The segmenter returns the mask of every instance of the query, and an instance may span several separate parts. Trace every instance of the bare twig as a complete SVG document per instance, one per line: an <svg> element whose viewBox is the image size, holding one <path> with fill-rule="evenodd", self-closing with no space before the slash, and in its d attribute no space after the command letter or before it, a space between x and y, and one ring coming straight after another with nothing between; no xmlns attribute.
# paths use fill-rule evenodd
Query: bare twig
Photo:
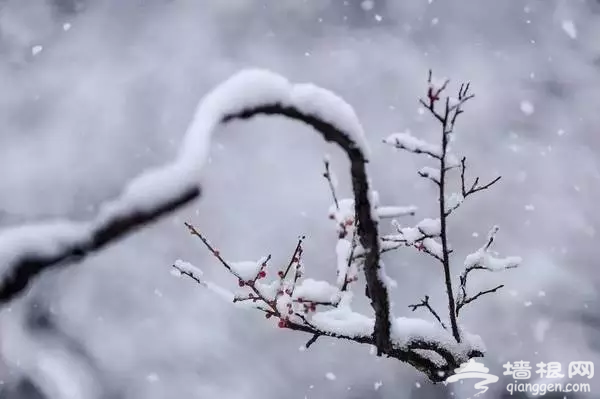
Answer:
<svg viewBox="0 0 600 399"><path fill-rule="evenodd" d="M233 274L239 279L241 278L231 267L224 259L221 255L219 251L212 246L207 239L207 238L202 235L194 226L189 223L185 222L184 224L188 229L191 234L199 238L207 248L219 261L227 270Z"/></svg>
<svg viewBox="0 0 600 399"><path fill-rule="evenodd" d="M429 302L429 297L427 294L420 303L417 304L409 305L409 307L413 312L417 310L417 309L421 307L425 307L435 318L441 325L444 329L447 329L446 325L443 322L437 313L431 306Z"/></svg>
<svg viewBox="0 0 600 399"><path fill-rule="evenodd" d="M466 171L467 167L466 162L466 157L463 157L460 162L460 169L461 191L462 196L461 201L457 202L454 206L446 210L446 216L448 216L454 211L459 208L462 202L468 197L478 192L486 190L501 180L501 176L498 176L484 185L479 185L479 177L476 177L470 187L467 190L466 177Z"/></svg>
<svg viewBox="0 0 600 399"><path fill-rule="evenodd" d="M348 274L350 271L352 264L355 259L354 255L357 247L356 229L354 229L352 237L351 245L351 249L349 254L348 259L346 270L346 275L344 278L344 282L342 285L341 290L342 292L347 291L348 287L348 285L352 282L349 278Z"/></svg>
<svg viewBox="0 0 600 399"><path fill-rule="evenodd" d="M307 348L307 349L314 344L321 335L317 333L318 334L314 334L309 341L305 344L305 348Z"/></svg>
<svg viewBox="0 0 600 399"><path fill-rule="evenodd" d="M336 209L339 210L339 204L336 193L333 177L330 170L330 164L328 159L324 160L325 171L322 175L327 179L330 190Z"/></svg>
<svg viewBox="0 0 600 399"><path fill-rule="evenodd" d="M461 301L457 302L456 309L456 315L458 316L461 309L466 305L474 301L480 297L486 294L493 293L504 287L504 283L499 285L491 289L481 291L475 295L471 297L467 297L466 295L466 291L464 291L464 297ZM461 289L463 288L461 284Z"/></svg>
<svg viewBox="0 0 600 399"><path fill-rule="evenodd" d="M302 254L302 245L303 241L305 238L305 236L303 236L299 238L296 246L286 268L284 272L280 273L280 278L286 278L292 266L296 261L297 263L299 259Z"/></svg>

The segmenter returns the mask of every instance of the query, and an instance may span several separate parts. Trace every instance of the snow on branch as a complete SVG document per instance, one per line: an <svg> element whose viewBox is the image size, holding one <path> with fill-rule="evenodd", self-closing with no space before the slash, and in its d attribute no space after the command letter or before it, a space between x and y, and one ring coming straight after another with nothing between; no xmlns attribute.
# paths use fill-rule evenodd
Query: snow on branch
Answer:
<svg viewBox="0 0 600 399"><path fill-rule="evenodd" d="M522 258L515 256L500 258L495 256L490 252L490 248L500 227L494 226L488 235L487 243L475 252L470 254L465 258L464 269L460 276L460 290L457 296L456 303L456 314L458 315L461 309L466 305L472 302L482 296L487 294L496 292L504 286L503 284L497 286L491 289L481 291L471 297L467 293L467 287L468 277L471 272L477 270L485 270L494 272L501 271L518 267L522 262Z"/></svg>
<svg viewBox="0 0 600 399"><path fill-rule="evenodd" d="M428 179L433 182L437 185L439 186L441 178L441 173L439 169L427 166L419 170L419 175L424 178Z"/></svg>
<svg viewBox="0 0 600 399"><path fill-rule="evenodd" d="M186 224L189 232L200 240L222 266L238 280L239 292L231 293L202 278L203 272L180 260L173 265L179 275L187 277L224 298L228 297L236 304L245 303L247 307L262 311L266 318L275 320L279 328L304 332L311 335L304 347L309 348L321 337L337 338L377 346L374 331L377 319L352 310L353 292L351 288L358 279L358 265L352 254L352 244L344 238L340 238L336 247L337 257L337 280L335 285L305 277L305 267L302 259L304 236L299 240L286 266L281 266L265 261L249 275L249 279L242 279L233 264L225 260L219 249L211 244L206 237L190 224ZM456 342L440 320L438 326L419 319L400 317L391 319L390 344L383 353L406 362L425 373L433 381L442 381L461 363L472 357L482 355L484 349L478 337L466 335L462 344ZM238 264L256 264L252 261Z"/></svg>
<svg viewBox="0 0 600 399"><path fill-rule="evenodd" d="M325 140L338 144L347 154L351 164L351 175L354 198L354 212L356 216L357 233L358 241L365 251L364 273L376 321L373 334L379 356L390 347L390 312L388 292L386 285L380 278L380 255L378 227L378 217L373 204L366 167L368 153L362 128L352 108L340 98L328 91L310 84L289 85L287 95L280 97L278 101L266 102L247 107L239 111L226 114L223 120L227 122L236 119L246 119L261 115L277 115L300 121L312 127L323 136Z"/></svg>
<svg viewBox="0 0 600 399"><path fill-rule="evenodd" d="M6 303L14 299L27 288L31 281L44 271L80 261L89 254L100 250L109 244L121 239L143 226L149 224L183 206L199 196L200 188L197 182L189 179L189 171L179 170L182 174L177 174L177 167L170 166L161 171L147 172L130 183L120 198L103 206L96 218L88 222L57 221L40 224L26 225L6 229L0 232L0 303Z"/></svg>
<svg viewBox="0 0 600 399"><path fill-rule="evenodd" d="M378 333L385 341L389 327L387 297L384 287L377 280L378 259L379 255L376 228L376 215L372 215L368 195L368 182L365 164L369 155L362 128L352 108L333 93L310 84L292 84L283 77L264 70L246 70L237 74L217 87L200 102L175 160L165 166L144 172L129 183L118 198L103 205L95 218L87 222L61 221L6 229L0 233L0 301L6 303L22 292L34 278L47 269L80 261L86 256L181 207L199 196L201 171L207 156L212 133L219 124L256 115L280 115L306 123L321 133L325 140L337 142L351 158L355 192L362 223L360 238L365 248L369 248L369 283L373 292L378 294L375 300L378 315L383 321Z"/></svg>
<svg viewBox="0 0 600 399"><path fill-rule="evenodd" d="M516 257L496 258L489 253L489 247L493 241L496 230L491 233L488 243L476 252L468 256L465 262L465 270L460 277L460 289L455 299L452 277L450 270L452 252L447 231L448 220L453 211L459 208L466 198L476 193L487 189L499 181L499 176L485 184L479 184L479 178L475 178L472 184L468 185L466 181L466 157L462 158L460 162L449 150L449 143L454 132L458 116L463 113L464 104L475 96L469 92L470 84L461 84L456 97L447 96L443 99L444 93L450 82L446 79L440 80L434 78L429 70L426 96L419 101L439 123L441 128L441 143L439 147L425 142L407 133L393 134L383 141L397 148L402 148L417 154L428 154L435 162L436 166L426 166L419 170L419 175L433 182L437 187L438 218L434 219L425 219L414 227L402 227L398 222L392 221L399 234L382 236L382 247L386 250L391 250L406 246L413 247L431 256L441 264L444 276L445 288L448 304L449 327L456 342L461 342L462 337L457 318L461 308L483 295L497 291L502 285L479 293L473 296L468 296L466 291L467 275L474 270L502 270L518 266L522 260ZM461 181L460 193L447 194L448 188L447 173L459 168ZM428 310L443 328L447 328L446 324L430 304L428 295L421 302L408 306L414 311L421 308ZM430 228L424 230L424 224Z"/></svg>
<svg viewBox="0 0 600 399"><path fill-rule="evenodd" d="M377 318L356 312L352 308L353 289L361 271L366 274L366 250L358 238L360 227L360 217L356 217L354 199L339 199L330 166L326 159L324 176L328 182L334 202L330 209L330 217L338 229L338 238L336 248L336 279L335 284L304 277L305 269L302 259L303 251L303 238L298 241L287 266L272 270L277 265L262 263L259 268L254 261L237 263L246 265L254 272L249 275L250 279L243 279L232 262L226 261L219 250L191 224L185 224L190 233L199 239L225 269L236 278L241 292L228 294L235 304L243 303L264 313L266 318L275 320L280 328L306 332L312 335L304 347L310 347L321 337L338 338L377 346ZM483 348L476 337L468 336L467 341L461 344L455 341L442 323L436 327L423 320L400 317L390 319L390 342L381 353L408 363L427 374L432 381L442 381L443 377L451 374L460 363L471 357L483 355ZM224 297L222 289L214 289L215 285L196 277L202 273L181 273L180 260L173 267L181 274ZM425 220L418 225L418 230L423 234L433 237L439 234L439 220ZM380 265L378 276L386 287L395 285ZM373 191L369 196L375 214L379 211L377 194ZM395 211L393 215L403 215L405 207L390 207L403 212ZM366 295L370 297L369 286L367 282Z"/></svg>
<svg viewBox="0 0 600 399"><path fill-rule="evenodd" d="M398 133L394 133L382 141L396 148L401 149L417 154L424 154L437 159L441 158L441 149L437 146L426 142L411 135L409 131Z"/></svg>
<svg viewBox="0 0 600 399"><path fill-rule="evenodd" d="M393 218L403 216L414 216L417 210L417 207L413 205L407 206L378 206L376 210L379 218Z"/></svg>
<svg viewBox="0 0 600 399"><path fill-rule="evenodd" d="M307 347L321 337L332 337L373 345L379 355L386 355L408 363L425 374L433 381L442 381L467 359L483 355L484 348L478 338L458 329L454 300L449 274L449 257L451 253L446 240L445 173L458 166L455 158L448 153L447 143L462 105L471 97L466 86L461 86L457 100L446 99L445 113L439 113L435 106L447 82L438 87L429 76L428 102L422 101L443 126L442 145L438 148L406 134L395 135L389 143L413 152L426 154L439 163L439 176L430 170L423 173L439 182L440 216L417 224L414 230L400 229L394 238L380 236L378 228L379 218L413 215L415 207L379 207L377 193L371 189L367 168L369 153L362 127L351 106L333 93L311 84L293 84L281 76L262 70L246 70L235 75L217 87L199 103L176 158L165 166L146 171L128 183L120 196L102 206L95 217L85 222L62 221L6 229L0 233L0 303L7 303L25 290L34 278L49 269L75 263L189 203L200 195L201 172L208 154L212 134L221 124L263 116L280 116L306 124L320 134L326 141L336 143L349 157L352 188L352 199L340 199L335 192L335 182L326 163L326 176L334 198L333 219L344 228L338 235L335 285L304 278L302 238L297 244L289 262L274 273L269 271L274 265L270 256L251 261L230 262L193 225L187 224L188 231L200 240L224 268L236 278L240 292L235 293L204 280L201 270L183 261L174 262L173 270L240 306L255 308L269 318L277 319L279 327L312 334ZM382 266L381 252L404 245L417 246L443 263L450 310L450 329L439 319L436 324L423 320L392 316L388 290L394 285ZM352 289L361 274L365 276L367 296L373 309L373 316L362 315L351 309ZM477 264L482 267L490 265L491 258L483 257Z"/></svg>

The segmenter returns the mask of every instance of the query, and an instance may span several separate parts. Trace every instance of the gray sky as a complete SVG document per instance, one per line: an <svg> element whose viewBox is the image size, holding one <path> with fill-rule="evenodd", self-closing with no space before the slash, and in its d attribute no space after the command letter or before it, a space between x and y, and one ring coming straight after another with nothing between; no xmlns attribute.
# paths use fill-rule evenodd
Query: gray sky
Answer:
<svg viewBox="0 0 600 399"><path fill-rule="evenodd" d="M600 83L600 2L590 1L375 0L373 10L363 10L359 1L309 0L136 0L2 0L0 6L0 224L4 226L56 217L87 218L101 202L114 197L128 180L147 167L158 165L172 158L199 99L212 87L239 69L250 66L268 68L297 81L310 81L335 91L353 105L364 126L374 154L372 182L386 204L419 204L421 217L429 216L435 205L432 188L415 175L420 159L388 149L380 139L404 128L432 141L438 139L439 127L418 111L418 97L424 93L428 68L457 82L469 80L476 95L459 122L454 150L469 157L472 172L486 179L502 174L502 184L468 202L451 223L457 273L463 256L480 245L489 228L497 222L501 228L496 248L506 255L520 255L526 261L521 269L476 280L483 287L504 282L506 289L466 309L462 321L469 330L482 335L490 351L484 363L499 375L503 361L548 361L597 360L598 342L592 341L597 307L597 217ZM259 314L236 310L190 282L173 279L168 272L175 258L191 260L221 284L234 283L197 241L188 236L182 221L194 222L232 259L254 259L270 252L280 264L290 255L298 235L307 234L306 260L309 275L334 278L335 232L327 220L330 197L321 175L323 154L329 152L346 196L349 186L343 156L304 127L281 119L262 119L232 125L220 131L213 142L211 161L204 173L205 196L190 207L75 267L42 276L28 295L0 314L0 340L4 362L0 372L11 385L25 375L43 388L64 377L87 398L361 398L431 397L440 391L403 363L372 357L366 347L323 339L306 352L297 351L308 337L276 329ZM429 260L407 250L385 257L390 274L400 283L392 295L399 310L428 293L441 310L445 306L440 270ZM51 327L41 328L38 313L51 313ZM326 372L336 373L336 381L326 380ZM70 397L48 391L51 399Z"/></svg>

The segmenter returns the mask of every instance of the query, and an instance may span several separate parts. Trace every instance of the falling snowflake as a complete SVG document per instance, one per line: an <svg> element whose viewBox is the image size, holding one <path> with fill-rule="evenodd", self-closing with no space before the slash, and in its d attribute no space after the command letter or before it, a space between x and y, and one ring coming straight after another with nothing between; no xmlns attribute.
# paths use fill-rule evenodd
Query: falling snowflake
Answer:
<svg viewBox="0 0 600 399"><path fill-rule="evenodd" d="M361 8L365 11L369 11L373 9L375 4L373 0L365 0L361 2Z"/></svg>
<svg viewBox="0 0 600 399"><path fill-rule="evenodd" d="M43 49L43 46L39 45L35 45L37 46L33 46L31 50L32 55L35 56L40 53Z"/></svg>
<svg viewBox="0 0 600 399"><path fill-rule="evenodd" d="M533 114L535 110L534 106L531 102L527 101L521 101L520 105L520 109L525 115L529 115Z"/></svg>
<svg viewBox="0 0 600 399"><path fill-rule="evenodd" d="M577 37L577 31L573 21L569 20L564 20L561 25L564 32L572 39L576 39Z"/></svg>

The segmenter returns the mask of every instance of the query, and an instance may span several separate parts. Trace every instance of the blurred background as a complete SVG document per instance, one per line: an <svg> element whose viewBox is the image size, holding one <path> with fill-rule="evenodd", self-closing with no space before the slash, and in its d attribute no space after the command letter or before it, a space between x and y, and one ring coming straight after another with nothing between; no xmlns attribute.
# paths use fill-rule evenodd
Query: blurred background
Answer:
<svg viewBox="0 0 600 399"><path fill-rule="evenodd" d="M56 218L83 220L94 215L99 204L117 195L128 180L143 170L172 159L200 98L218 83L243 67L265 67L299 82L309 81L335 91L356 108L373 150L372 179L384 205L419 205L418 217L401 220L405 225L435 214L434 189L416 175L424 160L391 150L380 141L390 133L410 129L414 135L436 142L440 128L419 107L418 98L425 94L427 70L452 79L451 90L456 91L461 81L470 81L476 95L458 122L454 152L469 157L470 171L485 180L502 174L501 183L468 201L450 221L455 273L460 273L463 256L481 246L491 225L501 225L495 248L503 254L523 256L522 268L499 274L483 274L473 281L473 290L505 283L506 288L464 309L462 324L485 339L489 352L483 361L493 374L501 375L505 361L553 361L600 360L598 240L600 77L600 2L589 0L402 0L0 0L0 225L4 227ZM200 266L213 281L233 288L235 283L198 241L189 236L182 222L189 221L202 230L229 260L256 259L271 252L275 264L287 262L299 235L306 234L305 259L309 276L335 279L335 229L326 218L331 198L322 174L323 154L331 153L343 197L349 194L347 163L342 154L304 126L276 118L261 118L224 127L216 134L204 176L204 197L187 208L73 267L43 275L23 297L0 310L0 399L336 398L345 399L466 398L475 394L471 384L435 387L404 363L373 357L366 346L322 339L307 351L298 351L309 337L280 330L260 314L236 309L191 282L172 278L169 266L179 257ZM438 264L408 249L384 256L389 274L399 282L392 294L397 315L411 315L408 306L427 293L442 314L445 308L442 277ZM493 385L484 397L507 398L506 381ZM600 398L600 388L592 378L590 397Z"/></svg>

